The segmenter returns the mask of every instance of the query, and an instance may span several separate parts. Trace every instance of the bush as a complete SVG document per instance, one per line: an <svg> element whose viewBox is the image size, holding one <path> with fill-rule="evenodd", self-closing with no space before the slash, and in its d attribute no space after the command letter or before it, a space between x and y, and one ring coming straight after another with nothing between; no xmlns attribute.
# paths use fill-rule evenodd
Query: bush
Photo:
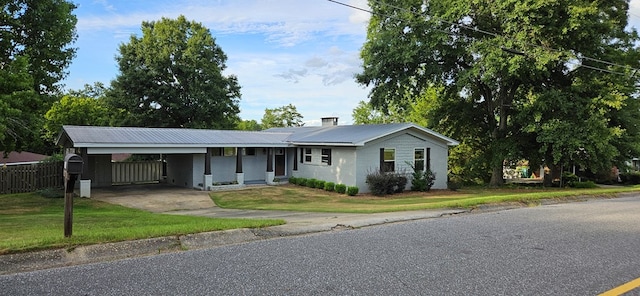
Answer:
<svg viewBox="0 0 640 296"><path fill-rule="evenodd" d="M296 178L296 185L302 186L306 186L307 179L306 178L302 178L298 177L300 178Z"/></svg>
<svg viewBox="0 0 640 296"><path fill-rule="evenodd" d="M346 193L350 196L354 196L359 193L359 188L356 186L348 186L346 190L347 190Z"/></svg>
<svg viewBox="0 0 640 296"><path fill-rule="evenodd" d="M325 182L324 186L324 190L329 191L334 191L335 189L335 183L331 182Z"/></svg>
<svg viewBox="0 0 640 296"><path fill-rule="evenodd" d="M428 169L426 170L414 170L412 174L412 178L411 191L420 191L422 192L429 191L433 185L435 180L435 173Z"/></svg>
<svg viewBox="0 0 640 296"><path fill-rule="evenodd" d="M315 184L317 180L313 178L309 179L307 179L305 185L307 187L311 188L315 188Z"/></svg>
<svg viewBox="0 0 640 296"><path fill-rule="evenodd" d="M366 175L366 182L372 194L379 196L388 194L399 193L403 192L406 186L408 179L402 174L395 172L382 172L377 170Z"/></svg>
<svg viewBox="0 0 640 296"><path fill-rule="evenodd" d="M336 184L335 187L335 191L338 193L344 194L346 192L347 186L343 184Z"/></svg>
<svg viewBox="0 0 640 296"><path fill-rule="evenodd" d="M295 177L289 177L288 182L291 184L297 184L296 181L297 183L297 178Z"/></svg>
<svg viewBox="0 0 640 296"><path fill-rule="evenodd" d="M635 185L640 184L640 172L630 172L628 173L624 173L620 174L621 179L624 184L633 185Z"/></svg>
<svg viewBox="0 0 640 296"><path fill-rule="evenodd" d="M322 180L316 180L315 184L314 185L315 188L320 189L324 189L324 186L326 182Z"/></svg>
<svg viewBox="0 0 640 296"><path fill-rule="evenodd" d="M597 188L598 186L592 181L587 181L583 182L573 182L571 185L572 187L577 188Z"/></svg>
<svg viewBox="0 0 640 296"><path fill-rule="evenodd" d="M564 186L573 186L573 182L574 183L579 181L578 175L577 177L575 174L568 172L563 172L562 175L562 181Z"/></svg>

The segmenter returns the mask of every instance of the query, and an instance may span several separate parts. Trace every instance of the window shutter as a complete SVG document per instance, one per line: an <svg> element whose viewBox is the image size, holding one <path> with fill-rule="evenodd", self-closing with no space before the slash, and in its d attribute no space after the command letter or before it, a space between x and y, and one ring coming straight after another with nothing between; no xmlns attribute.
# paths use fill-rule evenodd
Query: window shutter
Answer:
<svg viewBox="0 0 640 296"><path fill-rule="evenodd" d="M300 163L304 163L304 148L300 148Z"/></svg>
<svg viewBox="0 0 640 296"><path fill-rule="evenodd" d="M431 165L430 148L426 148L426 169L430 171L431 171Z"/></svg>
<svg viewBox="0 0 640 296"><path fill-rule="evenodd" d="M296 171L298 170L298 163L297 159L298 155L298 148L296 147L293 154L294 154L293 157L294 157L293 164L293 170Z"/></svg>
<svg viewBox="0 0 640 296"><path fill-rule="evenodd" d="M379 159L380 157L379 164L379 168L381 172L385 172L384 167L384 148L380 148L380 152Z"/></svg>
<svg viewBox="0 0 640 296"><path fill-rule="evenodd" d="M332 149L327 149L329 150L328 157L328 165L331 166L332 162Z"/></svg>

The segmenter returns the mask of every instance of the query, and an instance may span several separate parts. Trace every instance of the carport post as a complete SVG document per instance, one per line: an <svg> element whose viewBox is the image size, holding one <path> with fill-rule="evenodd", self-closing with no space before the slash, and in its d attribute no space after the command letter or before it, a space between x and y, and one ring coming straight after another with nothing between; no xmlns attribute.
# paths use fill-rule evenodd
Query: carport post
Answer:
<svg viewBox="0 0 640 296"><path fill-rule="evenodd" d="M213 185L213 180L211 170L212 170L211 166L212 156L212 150L213 148L208 147L205 154L204 161L204 170L203 183L202 190L205 191L209 190L209 187Z"/></svg>

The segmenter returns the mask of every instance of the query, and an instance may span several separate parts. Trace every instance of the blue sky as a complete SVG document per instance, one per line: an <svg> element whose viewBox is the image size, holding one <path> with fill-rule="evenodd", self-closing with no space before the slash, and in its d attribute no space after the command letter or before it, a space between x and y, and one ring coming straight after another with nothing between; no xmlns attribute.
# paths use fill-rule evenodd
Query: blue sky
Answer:
<svg viewBox="0 0 640 296"><path fill-rule="evenodd" d="M158 20L162 17L176 18L180 15L203 24L210 29L218 44L228 56L226 74L236 74L241 85L240 118L260 121L266 108L275 108L292 103L303 116L303 121L308 125L319 125L321 116L338 116L340 124L351 124L351 111L360 100L366 100L369 90L357 84L352 77L360 70L359 51L365 39L368 14L323 0L245 0L215 1L181 0L163 1L99 0L77 0L78 7L75 11L78 18L77 30L79 37L75 44L78 48L77 55L68 69L70 74L64 82L67 89L78 89L98 81L107 84L119 73L114 57L118 54L118 45L127 42L132 33L140 36L141 22ZM366 7L366 0L344 0L349 3Z"/></svg>
<svg viewBox="0 0 640 296"><path fill-rule="evenodd" d="M358 52L365 40L368 14L324 0L161 0L157 1L139 0L75 0L78 7L75 12L78 18L77 32L79 36L74 46L78 48L77 55L68 69L69 75L64 83L67 89L80 89L85 84L101 82L107 85L119 74L115 58L120 43L126 43L132 34L140 36L141 21L155 21L163 17L176 18L183 14L187 19L199 22L210 29L218 44L228 56L226 74L236 74L241 85L240 118L260 121L265 109L293 104L303 116L306 125L319 125L321 116L338 116L340 124L352 124L351 113L359 101L366 100L369 90L355 82L353 76L362 70ZM632 0L630 21L635 28L640 28L640 0ZM341 0L354 6L366 8L366 0Z"/></svg>

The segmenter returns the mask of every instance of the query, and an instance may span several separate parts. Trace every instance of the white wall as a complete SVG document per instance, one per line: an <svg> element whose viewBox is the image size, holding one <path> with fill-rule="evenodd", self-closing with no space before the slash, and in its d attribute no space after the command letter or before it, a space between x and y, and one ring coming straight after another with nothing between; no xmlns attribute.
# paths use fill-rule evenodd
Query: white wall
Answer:
<svg viewBox="0 0 640 296"><path fill-rule="evenodd" d="M190 154L170 154L166 156L167 166L167 183L188 188L193 188L194 185L194 169L192 168L194 161L194 155ZM204 169L202 169L202 173L199 177L201 180L204 173ZM202 181L195 183L201 183Z"/></svg>
<svg viewBox="0 0 640 296"><path fill-rule="evenodd" d="M356 149L353 147L299 147L303 149L311 148L313 152L311 162L306 162L300 163L300 155L298 155L298 171L292 171L293 177L312 178L325 181L344 184L348 186L352 186L356 185L355 169L356 163ZM321 148L331 148L332 160L331 166L321 162ZM293 167L292 163L288 164Z"/></svg>
<svg viewBox="0 0 640 296"><path fill-rule="evenodd" d="M425 148L426 155L426 148L431 148L431 170L436 173L436 179L432 189L447 189L447 163L448 149L447 145L438 141L429 138L425 139L420 135L409 131L388 136L371 142L357 150L357 179L356 184L360 188L360 192L369 192L366 182L366 175L371 172L379 169L380 161L380 148L394 148L396 157L395 162L395 171L410 174L412 173L412 167L405 162L413 163L414 159L414 152L415 148ZM408 183L406 188L410 188L410 183Z"/></svg>

